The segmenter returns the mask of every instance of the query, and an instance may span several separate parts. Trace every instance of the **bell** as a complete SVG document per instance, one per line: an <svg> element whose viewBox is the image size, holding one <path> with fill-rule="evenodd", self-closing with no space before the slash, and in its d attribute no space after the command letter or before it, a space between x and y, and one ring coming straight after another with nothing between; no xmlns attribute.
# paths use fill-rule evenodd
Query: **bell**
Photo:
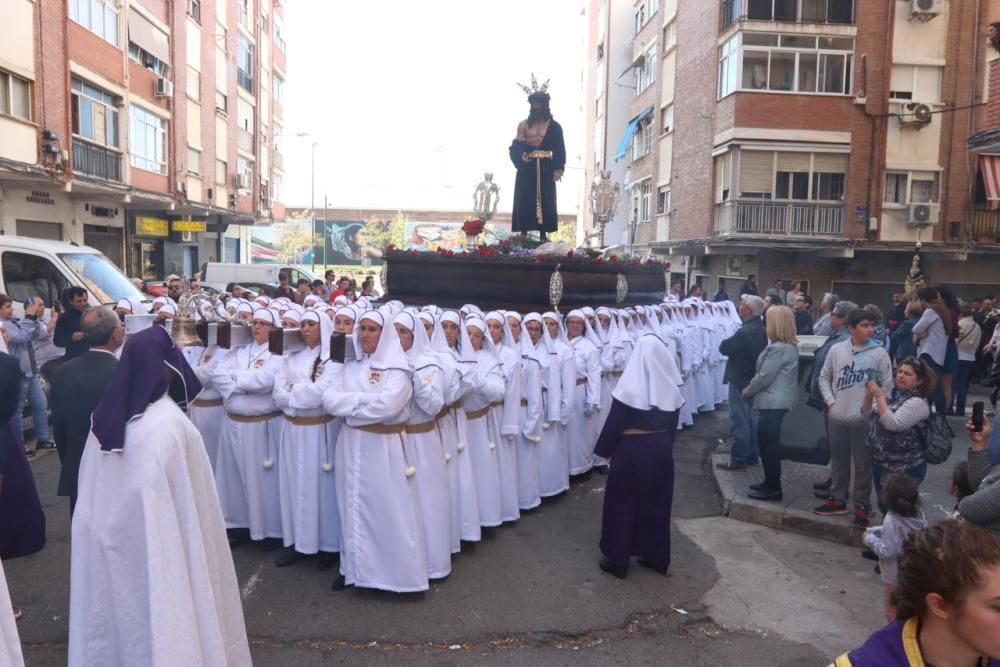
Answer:
<svg viewBox="0 0 1000 667"><path fill-rule="evenodd" d="M193 318L181 317L172 318L171 338L178 347L191 347L204 345L201 339L197 334L195 322Z"/></svg>

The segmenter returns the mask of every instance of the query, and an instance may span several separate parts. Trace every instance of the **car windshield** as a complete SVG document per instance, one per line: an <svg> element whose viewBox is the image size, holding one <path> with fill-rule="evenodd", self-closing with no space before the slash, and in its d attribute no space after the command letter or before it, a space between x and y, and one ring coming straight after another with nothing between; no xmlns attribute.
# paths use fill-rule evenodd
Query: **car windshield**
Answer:
<svg viewBox="0 0 1000 667"><path fill-rule="evenodd" d="M102 254L96 253L67 253L58 255L76 275L87 290L99 301L104 304L114 304L120 299L125 298L136 299L140 301L148 300L116 266Z"/></svg>

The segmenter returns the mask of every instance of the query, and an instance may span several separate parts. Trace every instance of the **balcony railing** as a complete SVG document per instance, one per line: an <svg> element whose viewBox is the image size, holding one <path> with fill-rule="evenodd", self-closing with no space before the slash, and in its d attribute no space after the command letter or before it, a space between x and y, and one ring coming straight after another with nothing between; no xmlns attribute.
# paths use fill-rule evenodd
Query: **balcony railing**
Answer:
<svg viewBox="0 0 1000 667"><path fill-rule="evenodd" d="M722 0L721 30L724 31L737 22L744 20L771 21L790 23L831 24L849 25L855 23L855 0Z"/></svg>
<svg viewBox="0 0 1000 667"><path fill-rule="evenodd" d="M253 94L254 88L254 80L251 74L245 72L242 68L238 68L238 85L248 92Z"/></svg>
<svg viewBox="0 0 1000 667"><path fill-rule="evenodd" d="M841 237L843 233L843 206L834 204L817 204L801 202L782 203L750 201L732 201L715 205L715 233L721 235L750 235L804 237Z"/></svg>
<svg viewBox="0 0 1000 667"><path fill-rule="evenodd" d="M1000 241L1000 210L973 210L971 218L971 233L972 237L981 241L987 241L991 239L995 241Z"/></svg>
<svg viewBox="0 0 1000 667"><path fill-rule="evenodd" d="M73 151L73 171L78 174L86 175L110 181L122 182L122 155L110 149L86 142L80 139L74 138L72 143Z"/></svg>

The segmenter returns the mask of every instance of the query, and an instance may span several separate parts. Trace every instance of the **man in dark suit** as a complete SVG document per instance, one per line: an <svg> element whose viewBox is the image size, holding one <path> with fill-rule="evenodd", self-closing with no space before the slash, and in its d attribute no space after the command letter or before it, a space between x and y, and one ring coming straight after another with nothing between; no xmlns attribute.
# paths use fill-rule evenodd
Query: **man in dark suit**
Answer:
<svg viewBox="0 0 1000 667"><path fill-rule="evenodd" d="M91 415L103 397L114 376L118 361L114 354L124 341L124 333L119 318L110 308L100 307L85 311L81 319L81 330L90 349L82 355L59 366L53 374L50 403L57 449L62 466L57 495L69 497L72 516L77 498L77 482L80 463L91 427Z"/></svg>
<svg viewBox="0 0 1000 667"><path fill-rule="evenodd" d="M743 400L741 393L755 376L757 358L769 342L761 315L764 310L764 301L756 295L743 295L737 313L744 324L731 336L720 343L720 353L728 357L723 377L729 386L731 433L733 437L730 462L717 464L718 468L731 471L742 471L758 462L758 453L756 433L756 423L750 402Z"/></svg>

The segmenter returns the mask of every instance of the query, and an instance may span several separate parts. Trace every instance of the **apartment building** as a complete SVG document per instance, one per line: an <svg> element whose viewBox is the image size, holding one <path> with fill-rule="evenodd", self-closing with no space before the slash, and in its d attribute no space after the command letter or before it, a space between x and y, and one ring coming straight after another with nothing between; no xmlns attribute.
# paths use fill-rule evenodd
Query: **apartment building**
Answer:
<svg viewBox="0 0 1000 667"><path fill-rule="evenodd" d="M775 280L800 281L816 297L829 290L865 302L887 303L888 296L902 285L918 242L927 279L969 294L1000 284L996 220L981 173L982 158L968 150L969 135L984 127L987 81L985 29L994 10L992 0L893 0L861 3L854 0L709 0L693 3L646 0L623 2L591 0L584 11L613 14L621 4L633 12L634 22L617 35L618 43L632 42L629 69L635 89L605 86L599 94L629 99L629 121L607 129L619 149L601 154L603 166L618 158L628 164L621 182L627 193L623 212L637 249L672 256L677 277L713 292L724 277L732 295L750 273L766 288Z"/></svg>
<svg viewBox="0 0 1000 667"><path fill-rule="evenodd" d="M129 275L155 280L171 273L192 274L211 257L234 262L248 259L251 225L284 217L281 195L282 88L286 77L281 0L6 0L0 7L6 37L0 43L0 143L0 232L74 242L98 247Z"/></svg>

